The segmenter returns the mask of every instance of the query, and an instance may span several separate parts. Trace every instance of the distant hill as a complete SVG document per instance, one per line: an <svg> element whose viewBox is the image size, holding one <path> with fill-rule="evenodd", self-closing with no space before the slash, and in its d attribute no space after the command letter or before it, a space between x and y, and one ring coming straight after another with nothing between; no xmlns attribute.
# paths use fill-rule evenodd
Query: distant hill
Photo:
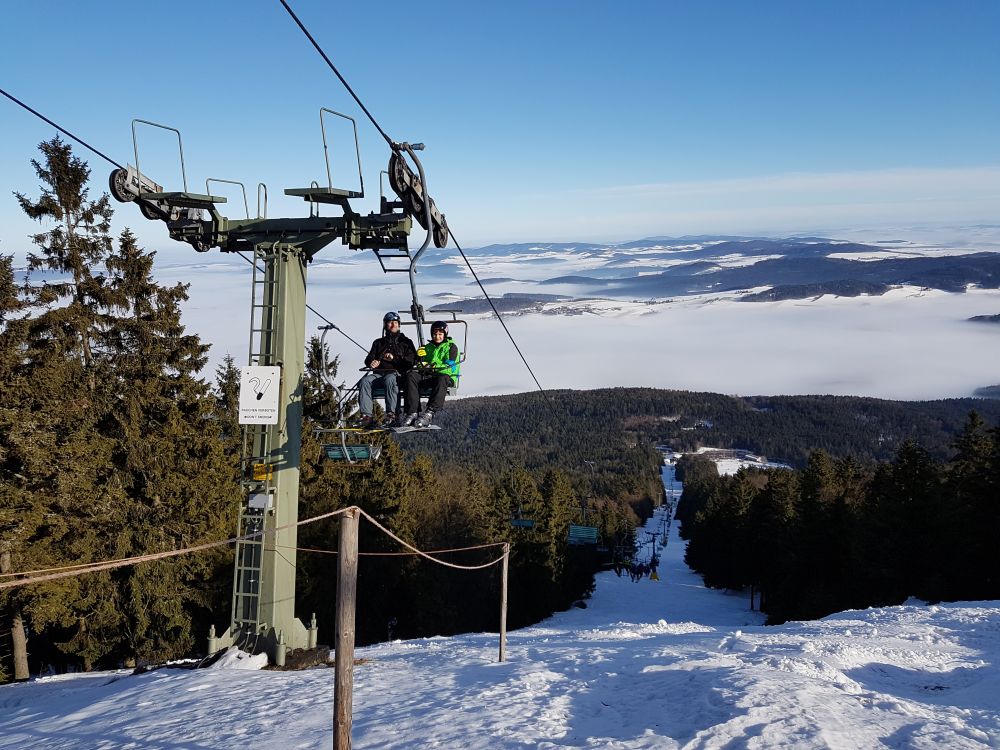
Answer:
<svg viewBox="0 0 1000 750"><path fill-rule="evenodd" d="M598 286L603 293L618 293L641 297L666 296L695 293L730 291L763 286L798 286L799 298L813 296L810 285L834 283L844 285L853 282L882 287L882 293L891 285L912 285L952 292L964 292L969 284L991 289L1000 288L1000 253L979 253L959 256L898 258L864 262L824 256L832 252L840 252L840 246L814 246L807 247L799 256L764 260L754 264L732 268L723 267L708 274L705 266L675 266L660 273L602 282ZM791 298L792 291L785 291L782 298ZM751 249L760 252L758 246Z"/></svg>
<svg viewBox="0 0 1000 750"><path fill-rule="evenodd" d="M502 314L538 310L545 302L553 302L568 299L564 296L551 294L534 294L508 293L498 298L492 298L494 306ZM431 307L429 311L434 312L440 309L448 309L457 308L466 314L490 313L493 309L489 302L484 297L463 299L449 302Z"/></svg>
<svg viewBox="0 0 1000 750"><path fill-rule="evenodd" d="M740 300L745 302L774 301L809 298L830 294L845 297L855 297L863 294L872 295L881 295L890 289L890 285L853 280L843 280L813 284L776 286L769 290L743 296Z"/></svg>
<svg viewBox="0 0 1000 750"><path fill-rule="evenodd" d="M634 460L641 477L649 460L643 457L649 445L666 444L680 450L694 450L702 446L743 449L802 467L811 451L822 448L834 456L852 456L862 460L890 460L905 440L913 439L939 458L946 458L970 411L978 411L991 425L1000 425L1000 401L970 398L912 402L853 397L817 396L732 397L719 394L642 388L614 388L585 391L549 391L547 400L539 392L498 396L465 398L449 402L438 420L444 430L438 439L410 443L414 450L430 453L436 461L499 469L514 461L534 469L554 464L576 469L598 456L608 466Z"/></svg>
<svg viewBox="0 0 1000 750"><path fill-rule="evenodd" d="M991 323L1000 323L1000 313L995 315L982 315L974 316L967 319L972 322Z"/></svg>
<svg viewBox="0 0 1000 750"><path fill-rule="evenodd" d="M480 247L473 252L484 283L497 287L517 282L519 290L533 284L542 287L559 285L575 298L595 296L616 299L662 299L711 293L739 293L744 290L770 288L745 297L746 301L801 299L827 294L843 296L880 295L896 286L909 285L962 294L970 285L988 289L1000 288L1000 253L913 244L893 237L881 243L869 244L812 236L781 238L700 235L680 237L652 237L614 244L581 243L521 243ZM439 278L458 278L459 266L449 263ZM509 277L511 259L517 257L518 279Z"/></svg>

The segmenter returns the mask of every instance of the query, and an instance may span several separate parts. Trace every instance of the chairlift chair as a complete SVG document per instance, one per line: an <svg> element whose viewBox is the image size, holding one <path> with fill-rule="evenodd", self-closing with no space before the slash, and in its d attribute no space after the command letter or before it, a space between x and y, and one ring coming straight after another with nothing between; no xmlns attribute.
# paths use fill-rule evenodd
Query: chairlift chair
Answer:
<svg viewBox="0 0 1000 750"><path fill-rule="evenodd" d="M325 340L329 331L333 328L332 324L320 327L323 332L320 342L320 351L324 359L320 364L320 373L323 380L335 393L337 414L335 424L330 427L320 428L315 431L318 435L330 434L338 438L340 442L324 443L322 447L325 458L330 461L352 465L362 465L372 463L380 458L382 446L367 440L357 440L362 433L347 427L344 415L344 406L349 396L328 376L325 358Z"/></svg>
<svg viewBox="0 0 1000 750"><path fill-rule="evenodd" d="M534 519L525 517L525 516L519 501L516 511L514 511L510 520L510 524L512 528L531 529L536 525Z"/></svg>
<svg viewBox="0 0 1000 750"><path fill-rule="evenodd" d="M568 529L567 540L570 545L597 545L600 537L598 526L587 525L587 499L581 501L581 524L570 524Z"/></svg>
<svg viewBox="0 0 1000 750"><path fill-rule="evenodd" d="M570 545L588 546L593 545L597 545L599 540L599 532L598 527L573 524L569 524L567 540Z"/></svg>

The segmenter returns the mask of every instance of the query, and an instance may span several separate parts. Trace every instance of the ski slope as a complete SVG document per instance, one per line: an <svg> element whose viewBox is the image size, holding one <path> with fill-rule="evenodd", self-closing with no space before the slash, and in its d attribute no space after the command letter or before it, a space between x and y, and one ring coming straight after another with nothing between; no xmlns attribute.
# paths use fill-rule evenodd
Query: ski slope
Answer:
<svg viewBox="0 0 1000 750"><path fill-rule="evenodd" d="M683 544L673 523L660 557L660 581L632 581L609 572L598 575L596 592L585 609L575 608L508 636L508 661L498 665L495 633L388 643L357 650L363 662L355 668L354 748L460 748L464 750L606 748L983 748L1000 745L1000 602L905 606L840 613L820 621L765 627L744 596L705 589L683 563ZM260 671L258 660L234 654L219 668L192 671L164 669L137 676L124 672L55 676L0 688L0 748L196 750L239 748L330 748L334 670L321 668L298 672ZM668 526L665 506L645 526L652 533ZM669 464L662 471L672 497L680 492Z"/></svg>

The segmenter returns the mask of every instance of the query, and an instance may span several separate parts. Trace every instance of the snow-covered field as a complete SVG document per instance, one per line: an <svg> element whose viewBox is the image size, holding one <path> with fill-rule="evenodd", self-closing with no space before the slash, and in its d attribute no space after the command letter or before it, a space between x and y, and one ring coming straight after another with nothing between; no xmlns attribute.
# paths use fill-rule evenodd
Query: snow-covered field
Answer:
<svg viewBox="0 0 1000 750"><path fill-rule="evenodd" d="M603 572L587 608L560 613L537 626L509 633L508 662L496 663L497 635L481 634L388 643L357 650L363 662L355 668L354 748L568 749L573 748L983 748L1000 746L1000 602L905 606L840 613L820 621L765 628L742 596L706 589L684 565L682 543L674 523L658 569L662 580L636 582ZM333 669L282 672L226 668L192 671L165 669L134 677L124 672L52 677L0 688L0 748L190 750L320 748L331 747ZM663 508L646 525L651 532L668 525ZM668 465L662 473L673 498L680 489Z"/></svg>

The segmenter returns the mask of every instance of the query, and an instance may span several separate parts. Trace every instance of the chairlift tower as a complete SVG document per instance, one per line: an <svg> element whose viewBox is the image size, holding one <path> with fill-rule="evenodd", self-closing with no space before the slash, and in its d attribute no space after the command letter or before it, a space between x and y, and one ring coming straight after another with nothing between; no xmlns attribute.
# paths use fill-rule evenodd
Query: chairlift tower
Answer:
<svg viewBox="0 0 1000 750"><path fill-rule="evenodd" d="M243 491L237 544L231 618L227 631L217 636L213 627L209 635L209 653L234 644L255 652L266 652L273 663L283 664L286 650L316 646L317 627L314 617L308 629L294 616L299 477L304 366L307 268L317 252L337 240L355 250L372 249L385 267L385 258L410 258L407 241L412 222L406 206L425 208L413 191L420 189L420 182L395 151L397 178L392 185L407 183L398 203L381 198L381 211L362 216L352 210L349 200L364 197L362 180L360 192L333 188L327 156L328 185L284 190L286 195L301 197L310 204L309 217L266 218L266 187L258 185L258 215L235 220L222 215L219 208L227 199L210 194L209 183L233 181L207 179L205 195L188 191L180 133L176 129L143 120L132 121L135 165L113 171L109 181L112 194L119 201L137 203L146 218L165 222L170 237L204 253L215 247L224 252L250 252L254 263L249 364L280 368L277 424L246 425L241 478ZM177 134L184 190L168 192L140 172L136 124L161 128ZM341 207L343 216L319 216L320 204ZM322 113L334 114L354 122L352 118L324 109L319 113L325 151L327 142ZM411 145L399 144L413 157Z"/></svg>

